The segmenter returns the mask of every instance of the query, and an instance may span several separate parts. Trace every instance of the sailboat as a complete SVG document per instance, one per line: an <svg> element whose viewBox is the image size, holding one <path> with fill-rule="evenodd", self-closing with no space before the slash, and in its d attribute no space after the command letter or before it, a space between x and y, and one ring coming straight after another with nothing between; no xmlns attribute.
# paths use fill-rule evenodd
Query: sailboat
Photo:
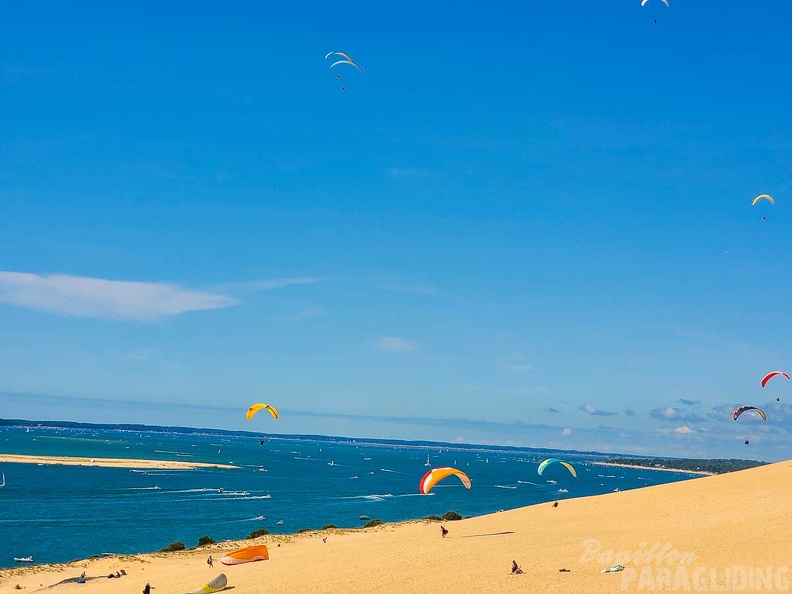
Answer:
<svg viewBox="0 0 792 594"><path fill-rule="evenodd" d="M2 477L2 483L0 483L0 487L5 487L5 476L3 472Z"/></svg>
<svg viewBox="0 0 792 594"><path fill-rule="evenodd" d="M431 466L429 454L427 454L427 459L424 465L424 466L428 467Z"/></svg>

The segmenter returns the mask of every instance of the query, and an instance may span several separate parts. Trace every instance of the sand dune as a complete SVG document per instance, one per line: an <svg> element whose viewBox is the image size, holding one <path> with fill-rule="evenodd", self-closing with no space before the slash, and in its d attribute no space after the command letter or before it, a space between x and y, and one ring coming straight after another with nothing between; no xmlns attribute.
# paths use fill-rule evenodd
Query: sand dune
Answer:
<svg viewBox="0 0 792 594"><path fill-rule="evenodd" d="M0 462L11 463L43 464L52 465L74 465L104 467L160 469L187 469L201 467L228 468L239 468L235 465L210 463L140 459L72 457L62 456L41 456L10 454L0 454Z"/></svg>
<svg viewBox="0 0 792 594"><path fill-rule="evenodd" d="M789 592L792 588L788 567L792 562L792 462L784 462L748 470L599 496L562 501L556 509L550 503L448 523L449 537L442 540L438 523L419 521L353 531L328 531L215 545L197 551L99 559L51 567L31 567L1 572L0 592L12 592L17 583L26 591L35 591L86 571L88 576L102 576L122 568L129 574L120 579L94 579L85 584L63 583L46 592L139 593L148 580L157 594L180 594L193 589L224 571L235 593L280 592L497 593L501 592L608 593L627 591L744 591ZM210 553L217 559L230 548L256 543L269 545L270 560L247 565L207 568L206 559ZM602 574L599 570L619 562L626 567L623 572ZM526 571L523 575L510 575L512 558Z"/></svg>

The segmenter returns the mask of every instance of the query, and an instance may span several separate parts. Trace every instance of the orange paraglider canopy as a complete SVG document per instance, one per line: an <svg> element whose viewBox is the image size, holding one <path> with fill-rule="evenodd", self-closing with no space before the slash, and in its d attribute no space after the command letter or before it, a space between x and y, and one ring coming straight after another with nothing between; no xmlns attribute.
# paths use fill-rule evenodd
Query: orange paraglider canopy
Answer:
<svg viewBox="0 0 792 594"><path fill-rule="evenodd" d="M423 476L419 484L419 490L421 494L428 494L433 487L440 481L448 477L453 475L458 477L462 483L467 489L471 489L471 481L467 474L457 469L450 467L439 467L430 470Z"/></svg>
<svg viewBox="0 0 792 594"><path fill-rule="evenodd" d="M221 562L225 565L233 565L246 563L264 560L268 560L268 550L266 546L261 545L259 546L250 546L235 550L228 553L221 558Z"/></svg>

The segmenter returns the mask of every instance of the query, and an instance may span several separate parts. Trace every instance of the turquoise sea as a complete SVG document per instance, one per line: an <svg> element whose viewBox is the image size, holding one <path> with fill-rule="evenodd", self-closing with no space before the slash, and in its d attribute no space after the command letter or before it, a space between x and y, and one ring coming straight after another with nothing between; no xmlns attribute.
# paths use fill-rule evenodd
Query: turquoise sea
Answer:
<svg viewBox="0 0 792 594"><path fill-rule="evenodd" d="M194 547L201 536L208 535L217 541L244 538L252 531L264 527L273 533L286 533L333 524L339 527L361 527L361 515L387 522L413 519L455 511L466 517L545 502L598 494L693 478L690 474L594 465L604 454L441 444L399 444L353 439L289 436L266 436L263 443L253 434L183 433L154 430L49 427L42 425L0 427L0 454L17 454L162 459L239 465L238 469L150 470L8 463L0 462L7 485L0 490L0 567L15 566L14 557L33 556L37 564L65 562L106 553L135 553L155 551L177 540ZM418 483L427 469L427 457L431 466L454 466L469 474L473 487L468 491L453 476L435 487L429 496L418 494ZM555 455L577 467L577 479L559 464L549 466L541 477L537 473L538 462Z"/></svg>

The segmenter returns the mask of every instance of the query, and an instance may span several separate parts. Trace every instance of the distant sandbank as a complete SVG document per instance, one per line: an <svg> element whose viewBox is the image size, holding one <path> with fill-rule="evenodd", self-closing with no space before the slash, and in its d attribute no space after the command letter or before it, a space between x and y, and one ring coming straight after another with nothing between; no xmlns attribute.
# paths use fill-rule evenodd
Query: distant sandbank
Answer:
<svg viewBox="0 0 792 594"><path fill-rule="evenodd" d="M236 465L226 464L142 459L106 458L71 457L63 456L40 456L13 454L0 454L0 462L11 463L41 464L52 465L67 465L147 469L181 469L208 468L240 468Z"/></svg>
<svg viewBox="0 0 792 594"><path fill-rule="evenodd" d="M710 476L717 474L711 472L680 469L639 465L626 464L620 463L598 462L592 463L599 466L621 467L625 468L642 469L654 471L661 471Z"/></svg>

